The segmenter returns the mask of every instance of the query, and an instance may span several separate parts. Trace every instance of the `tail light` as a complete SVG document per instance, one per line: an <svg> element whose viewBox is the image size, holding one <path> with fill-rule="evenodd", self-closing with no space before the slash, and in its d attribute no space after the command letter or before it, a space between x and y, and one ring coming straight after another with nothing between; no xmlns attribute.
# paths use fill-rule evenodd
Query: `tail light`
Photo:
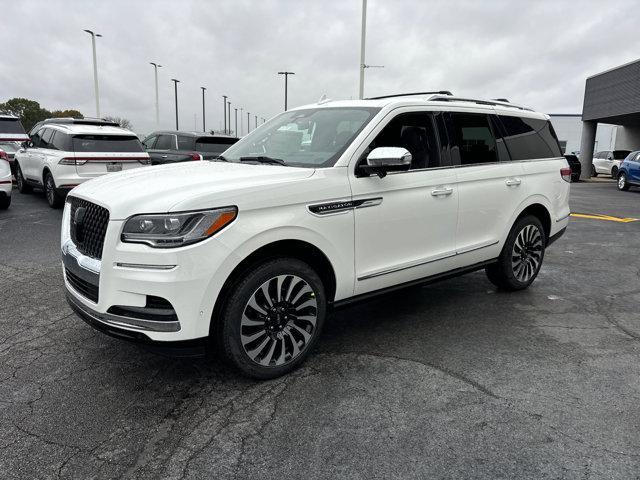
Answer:
<svg viewBox="0 0 640 480"><path fill-rule="evenodd" d="M204 159L203 158L201 155L195 152L194 152L190 154L191 159L195 161L200 160Z"/></svg>
<svg viewBox="0 0 640 480"><path fill-rule="evenodd" d="M9 158L7 154L4 150L0 150L0 159L3 159L9 161Z"/></svg>
<svg viewBox="0 0 640 480"><path fill-rule="evenodd" d="M570 183L571 181L571 172L572 174L571 168L567 167L565 168L561 168L560 170L560 174L563 180Z"/></svg>
<svg viewBox="0 0 640 480"><path fill-rule="evenodd" d="M75 158L71 157L66 157L61 159L58 163L60 165L83 165L88 161L86 160L79 160Z"/></svg>

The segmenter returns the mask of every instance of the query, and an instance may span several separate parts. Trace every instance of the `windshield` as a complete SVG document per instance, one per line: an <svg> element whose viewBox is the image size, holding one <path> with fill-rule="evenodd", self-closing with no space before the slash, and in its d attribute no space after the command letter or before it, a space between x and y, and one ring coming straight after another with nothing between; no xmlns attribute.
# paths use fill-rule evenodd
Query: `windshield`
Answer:
<svg viewBox="0 0 640 480"><path fill-rule="evenodd" d="M252 132L227 150L224 155L226 160L236 162L253 157L267 157L282 160L286 165L302 167L328 167L333 165L355 137L380 109L376 108L352 107L330 108L326 107L285 112Z"/></svg>
<svg viewBox="0 0 640 480"><path fill-rule="evenodd" d="M25 131L19 119L4 118L0 118L0 133L23 134L25 134Z"/></svg>
<svg viewBox="0 0 640 480"><path fill-rule="evenodd" d="M105 152L109 153L118 152L143 152L143 147L138 137L132 136L106 135L74 135L73 140L74 152Z"/></svg>

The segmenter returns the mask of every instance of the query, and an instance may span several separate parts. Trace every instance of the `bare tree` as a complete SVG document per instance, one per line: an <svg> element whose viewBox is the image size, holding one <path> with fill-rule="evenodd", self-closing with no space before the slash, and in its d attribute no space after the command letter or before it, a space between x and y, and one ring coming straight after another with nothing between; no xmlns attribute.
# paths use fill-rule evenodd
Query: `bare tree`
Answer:
<svg viewBox="0 0 640 480"><path fill-rule="evenodd" d="M130 130L134 129L131 123L128 119L121 117L110 116L106 116L102 118L107 121L118 123L121 127Z"/></svg>

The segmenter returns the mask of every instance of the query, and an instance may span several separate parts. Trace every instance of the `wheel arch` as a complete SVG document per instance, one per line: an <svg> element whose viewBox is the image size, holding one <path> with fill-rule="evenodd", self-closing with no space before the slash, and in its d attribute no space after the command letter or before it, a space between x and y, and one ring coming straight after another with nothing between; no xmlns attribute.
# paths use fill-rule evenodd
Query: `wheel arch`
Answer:
<svg viewBox="0 0 640 480"><path fill-rule="evenodd" d="M336 271L328 257L319 247L305 240L297 239L281 239L266 244L256 249L240 261L233 269L224 282L216 298L213 308L210 325L210 334L214 334L216 326L226 303L229 293L237 282L255 265L274 258L283 257L295 258L309 264L319 275L325 287L328 301L333 302L336 293L337 283Z"/></svg>
<svg viewBox="0 0 640 480"><path fill-rule="evenodd" d="M552 234L553 221L551 213L552 209L548 201L542 196L536 195L536 196L529 198L518 207L507 226L506 230L503 234L503 244L514 225L519 219L527 215L532 215L539 219L542 223L547 241Z"/></svg>

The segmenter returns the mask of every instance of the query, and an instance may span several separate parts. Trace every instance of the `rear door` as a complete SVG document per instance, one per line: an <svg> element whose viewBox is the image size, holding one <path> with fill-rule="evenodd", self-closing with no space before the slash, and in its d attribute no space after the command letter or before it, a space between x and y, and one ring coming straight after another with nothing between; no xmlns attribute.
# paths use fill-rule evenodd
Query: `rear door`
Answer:
<svg viewBox="0 0 640 480"><path fill-rule="evenodd" d="M144 151L140 140L135 135L76 134L71 137L71 144L76 162L76 172L81 177L95 177L114 172L136 168L148 163L148 154Z"/></svg>
<svg viewBox="0 0 640 480"><path fill-rule="evenodd" d="M153 149L148 150L151 159L151 163L154 165L169 163L173 163L190 159L187 155L178 151L177 135L173 134L159 134Z"/></svg>
<svg viewBox="0 0 640 480"><path fill-rule="evenodd" d="M466 266L496 257L501 249L500 241L506 226L512 215L513 209L523 201L523 169L520 163L510 161L503 141L498 131L499 127L492 112L482 113L450 112L447 116L447 130L449 135L452 160L456 166L459 200L459 208L456 238L456 249L459 266Z"/></svg>

